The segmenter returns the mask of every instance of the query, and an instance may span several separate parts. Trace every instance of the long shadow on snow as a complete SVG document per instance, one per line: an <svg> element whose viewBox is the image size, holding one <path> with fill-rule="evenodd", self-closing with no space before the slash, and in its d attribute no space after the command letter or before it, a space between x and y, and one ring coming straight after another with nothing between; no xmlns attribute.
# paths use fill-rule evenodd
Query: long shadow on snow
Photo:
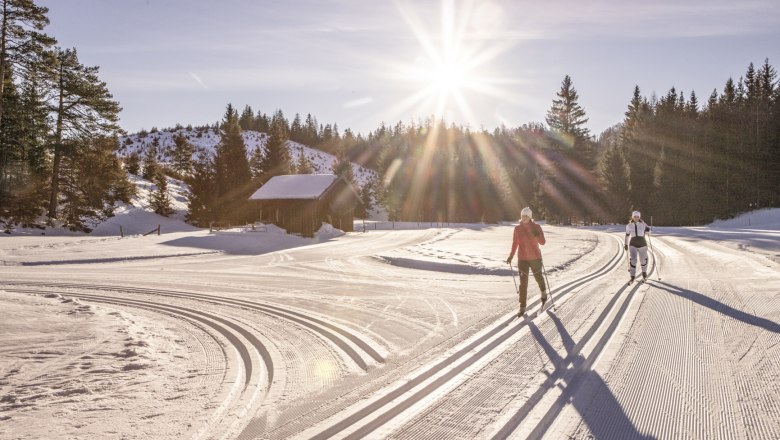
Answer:
<svg viewBox="0 0 780 440"><path fill-rule="evenodd" d="M572 371L574 374L560 396L529 435L528 439L541 439L567 403L571 403L581 415L588 426L593 437L599 439L636 439L649 440L655 437L642 434L634 425L601 376L590 368L608 339L604 336L589 360L580 353L583 347L598 326L594 325L578 344L573 339L559 318L553 312L548 310L547 314L554 323L561 337L566 354L565 358L560 356L533 321L528 324L529 330L555 367L546 380L515 414L511 420L492 438L494 440L507 438L522 422L550 389L556 386L557 381ZM577 392L584 383L592 383L597 391L592 394ZM628 286L624 286L613 298L613 303ZM631 297L624 302L623 311L628 306ZM606 319L606 313L602 313L599 323ZM631 296L637 291L638 286L632 289ZM606 337L612 332L608 331Z"/></svg>
<svg viewBox="0 0 780 440"><path fill-rule="evenodd" d="M773 321L750 314L734 308L701 293L679 287L665 282L653 280L652 283L660 289L670 293L684 298L740 321L775 333L780 333L780 324Z"/></svg>

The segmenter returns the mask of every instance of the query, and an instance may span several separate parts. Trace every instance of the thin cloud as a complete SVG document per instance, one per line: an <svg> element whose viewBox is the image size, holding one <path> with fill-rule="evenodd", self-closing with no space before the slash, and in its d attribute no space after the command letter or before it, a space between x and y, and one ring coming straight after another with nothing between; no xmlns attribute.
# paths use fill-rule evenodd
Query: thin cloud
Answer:
<svg viewBox="0 0 780 440"><path fill-rule="evenodd" d="M363 106L371 103L375 100L373 98L369 96L370 97L366 97L353 100L347 102L343 104L343 108L351 108Z"/></svg>
<svg viewBox="0 0 780 440"><path fill-rule="evenodd" d="M199 76L192 72L189 72L189 75L199 84L205 89L208 90L208 87L202 80Z"/></svg>

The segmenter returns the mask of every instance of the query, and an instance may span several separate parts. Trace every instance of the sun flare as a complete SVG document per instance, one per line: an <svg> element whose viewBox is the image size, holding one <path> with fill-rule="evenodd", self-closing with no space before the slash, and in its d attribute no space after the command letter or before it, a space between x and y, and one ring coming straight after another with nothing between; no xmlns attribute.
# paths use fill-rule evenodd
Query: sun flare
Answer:
<svg viewBox="0 0 780 440"><path fill-rule="evenodd" d="M513 81L491 74L491 62L509 49L511 44L501 37L499 22L502 10L488 2L463 1L459 2L443 0L441 4L440 25L439 30L428 21L429 15L408 4L397 3L399 11L419 44L420 51L412 63L399 66L394 71L397 78L414 84L415 91L397 105L396 113L403 114L412 109L455 122L468 124L477 120L471 101L484 95L505 101L512 94L506 87Z"/></svg>

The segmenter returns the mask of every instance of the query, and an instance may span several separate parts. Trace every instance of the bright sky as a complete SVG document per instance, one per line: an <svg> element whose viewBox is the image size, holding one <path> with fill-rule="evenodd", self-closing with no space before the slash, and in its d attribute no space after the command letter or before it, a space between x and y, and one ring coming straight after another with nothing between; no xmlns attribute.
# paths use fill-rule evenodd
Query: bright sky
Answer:
<svg viewBox="0 0 780 440"><path fill-rule="evenodd" d="M228 101L240 110L246 105L269 114L279 107L290 120L295 113L316 115L320 123L334 123L364 134L384 123L407 122L437 113L448 121L491 130L502 123L510 127L529 122L542 122L565 74L569 74L590 120L588 126L594 135L621 121L636 84L644 95L664 95L673 85L688 97L693 89L703 103L716 87L720 92L728 77L740 78L750 62L760 66L767 57L775 69L780 67L780 8L775 0L659 0L635 2L616 0L574 1L488 0L484 1L282 0L35 0L49 9L50 26L45 29L64 47L77 47L82 64L100 66L100 75L122 106L121 125L128 132L184 124L198 125L220 121Z"/></svg>

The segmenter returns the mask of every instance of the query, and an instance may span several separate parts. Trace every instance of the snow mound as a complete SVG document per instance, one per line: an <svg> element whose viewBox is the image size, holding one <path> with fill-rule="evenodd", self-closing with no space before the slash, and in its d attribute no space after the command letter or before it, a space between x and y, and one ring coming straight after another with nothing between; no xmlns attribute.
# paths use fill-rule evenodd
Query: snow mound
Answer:
<svg viewBox="0 0 780 440"><path fill-rule="evenodd" d="M707 226L716 228L752 228L757 227L765 229L780 229L780 208L765 208L741 214L734 218L725 220L716 220Z"/></svg>
<svg viewBox="0 0 780 440"><path fill-rule="evenodd" d="M340 237L346 234L341 230L336 228L329 224L323 223L319 230L315 234L315 240L319 242L326 241L330 239Z"/></svg>

